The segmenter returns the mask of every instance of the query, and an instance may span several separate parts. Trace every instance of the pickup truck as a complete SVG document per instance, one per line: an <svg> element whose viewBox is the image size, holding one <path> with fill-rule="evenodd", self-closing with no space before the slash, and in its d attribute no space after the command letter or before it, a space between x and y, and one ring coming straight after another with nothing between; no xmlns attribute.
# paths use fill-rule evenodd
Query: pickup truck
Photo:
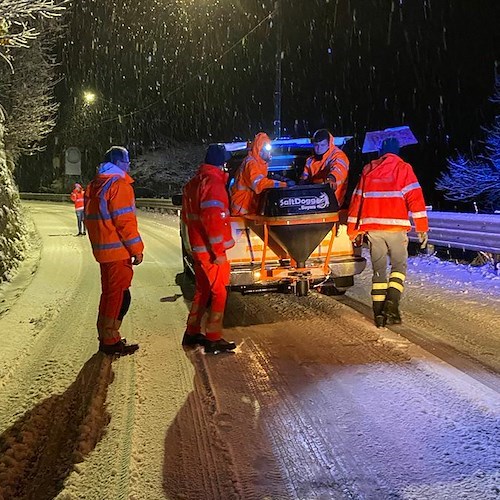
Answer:
<svg viewBox="0 0 500 500"><path fill-rule="evenodd" d="M306 295L312 287L335 294L343 294L353 283L353 277L362 272L366 265L359 248L354 248L347 235L346 226L346 211L339 208L333 191L329 184L312 184L265 190L261 195L258 213L254 215L231 216L230 220L235 246L226 252L231 264L230 288L243 293L270 292L295 293L300 296ZM272 142L273 158L269 167L269 176L276 178L285 178L297 179L302 171L305 160L312 152L312 145L309 139L279 139ZM247 153L247 143L227 143L226 148L234 154L229 164L229 186L234 173ZM193 275L191 250L186 228L181 219L180 229L185 275ZM346 138L337 138L338 143L343 144ZM180 196L175 198L174 203L181 204Z"/></svg>

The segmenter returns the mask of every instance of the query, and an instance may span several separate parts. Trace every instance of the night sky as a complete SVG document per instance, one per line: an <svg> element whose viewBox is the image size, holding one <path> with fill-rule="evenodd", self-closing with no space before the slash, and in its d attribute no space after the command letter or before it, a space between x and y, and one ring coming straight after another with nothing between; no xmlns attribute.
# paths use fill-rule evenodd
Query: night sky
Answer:
<svg viewBox="0 0 500 500"><path fill-rule="evenodd" d="M500 0L281 0L281 20L283 29L282 102L283 133L287 135L310 134L323 125L337 135L356 135L348 150L356 174L366 159L358 153L366 131L407 124L411 127L421 144L407 148L402 155L413 163L430 202L440 199L431 190L435 179L446 163L445 158L457 150L470 151L470 141L481 138L481 126L490 123L495 109L488 99L494 88L496 66L500 60ZM67 20L69 32L61 47L63 81L56 90L62 103L58 146L77 141L88 150L113 142L124 142L136 152L167 137L183 140L224 141L237 137L250 138L261 129L272 133L277 21L269 18L275 0L130 0L123 1L75 0ZM81 96L84 89L94 90L101 99L92 108L84 106Z"/></svg>

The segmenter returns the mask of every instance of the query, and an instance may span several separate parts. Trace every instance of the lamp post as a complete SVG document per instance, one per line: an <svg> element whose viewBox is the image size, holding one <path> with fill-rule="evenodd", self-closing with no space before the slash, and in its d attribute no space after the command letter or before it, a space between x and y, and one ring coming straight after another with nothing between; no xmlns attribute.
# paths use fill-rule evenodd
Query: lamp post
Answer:
<svg viewBox="0 0 500 500"><path fill-rule="evenodd" d="M275 81L274 104L274 135L276 139L281 137L281 110L282 88L282 84L281 80L282 76L282 25L280 7L280 0L275 0L275 11L274 20L276 32L276 42L275 65Z"/></svg>

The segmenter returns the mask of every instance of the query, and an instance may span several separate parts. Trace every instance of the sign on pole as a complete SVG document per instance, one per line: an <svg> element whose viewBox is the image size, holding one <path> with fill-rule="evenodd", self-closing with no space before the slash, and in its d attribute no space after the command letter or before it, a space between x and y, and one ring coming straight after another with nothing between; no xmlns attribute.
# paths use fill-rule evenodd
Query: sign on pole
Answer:
<svg viewBox="0 0 500 500"><path fill-rule="evenodd" d="M68 147L65 152L65 175L81 176L81 154L80 150L76 147Z"/></svg>

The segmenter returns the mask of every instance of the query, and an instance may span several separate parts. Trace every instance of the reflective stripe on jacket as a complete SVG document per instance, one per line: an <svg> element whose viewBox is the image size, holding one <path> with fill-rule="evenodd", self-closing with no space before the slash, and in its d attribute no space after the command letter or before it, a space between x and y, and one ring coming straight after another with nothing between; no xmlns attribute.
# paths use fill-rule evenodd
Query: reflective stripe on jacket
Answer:
<svg viewBox="0 0 500 500"><path fill-rule="evenodd" d="M397 155L389 153L371 162L364 167L360 180L353 194L348 213L348 233L352 240L357 234L372 230L400 230L409 231L411 227L409 216L410 211L417 232L423 232L428 231L428 219L422 190L410 164L406 163Z"/></svg>
<svg viewBox="0 0 500 500"><path fill-rule="evenodd" d="M340 208L344 201L347 189L347 180L349 169L349 162L348 158L344 152L334 144L334 137L329 133L329 149L324 153L320 159L313 155L307 158L303 172L300 180L312 183L326 183L330 181L335 182L335 195Z"/></svg>
<svg viewBox="0 0 500 500"><path fill-rule="evenodd" d="M71 199L74 203L75 210L78 211L84 210L84 193L85 193L83 189L74 189L71 194L70 197Z"/></svg>
<svg viewBox="0 0 500 500"><path fill-rule="evenodd" d="M226 186L227 174L217 167L209 164L201 164L197 173L185 186L183 190L182 214L183 222L187 225L190 244L193 254L193 258L199 261L213 261L217 258L222 259L226 257L226 250L233 247L235 243L232 238L229 214L229 201Z"/></svg>
<svg viewBox="0 0 500 500"><path fill-rule="evenodd" d="M256 135L250 152L238 169L234 178L234 183L231 188L231 214L235 215L256 214L258 207L258 195L265 189L271 188L286 187L286 182L272 180L267 177L268 171L268 164L261 158L260 153L265 144L271 142L269 137L264 133L260 133Z"/></svg>
<svg viewBox="0 0 500 500"><path fill-rule="evenodd" d="M133 179L127 174L112 163L105 163L99 169L99 173L88 186L85 192L85 223L92 246L93 253L98 262L103 263L126 259L143 252L144 246L138 230L135 209L135 198L132 186Z"/></svg>

